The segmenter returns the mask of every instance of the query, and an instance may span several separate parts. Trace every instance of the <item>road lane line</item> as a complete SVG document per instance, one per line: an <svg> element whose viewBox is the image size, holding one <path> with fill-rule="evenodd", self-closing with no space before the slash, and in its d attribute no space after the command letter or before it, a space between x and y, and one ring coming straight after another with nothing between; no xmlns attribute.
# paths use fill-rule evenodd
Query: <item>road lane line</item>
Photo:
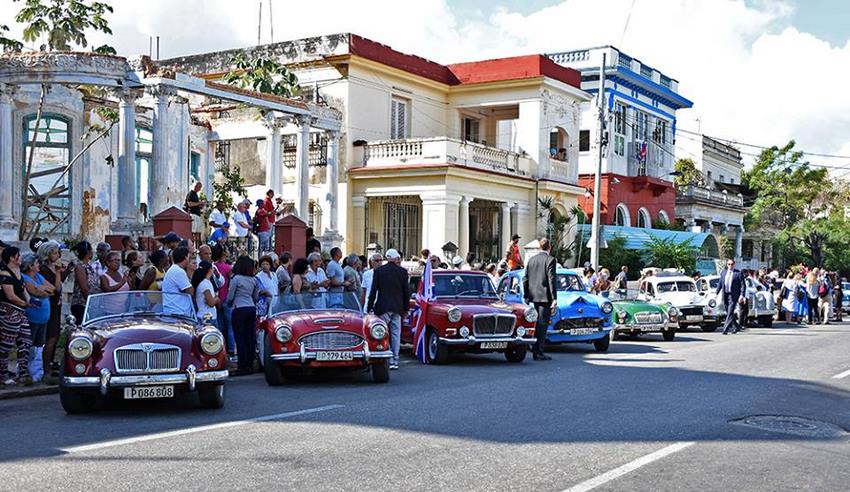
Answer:
<svg viewBox="0 0 850 492"><path fill-rule="evenodd" d="M833 375L833 379L842 379L848 376L850 376L850 369L849 369L834 376Z"/></svg>
<svg viewBox="0 0 850 492"><path fill-rule="evenodd" d="M619 467L567 489L563 492L586 492L616 479L646 465L687 448L695 444L695 442L678 442L636 459Z"/></svg>
<svg viewBox="0 0 850 492"><path fill-rule="evenodd" d="M301 410L257 417L249 419L213 424L133 437L58 449L67 454L84 452L154 440L190 434L207 431L234 427L254 423L284 419L342 408L345 406L335 404Z"/></svg>

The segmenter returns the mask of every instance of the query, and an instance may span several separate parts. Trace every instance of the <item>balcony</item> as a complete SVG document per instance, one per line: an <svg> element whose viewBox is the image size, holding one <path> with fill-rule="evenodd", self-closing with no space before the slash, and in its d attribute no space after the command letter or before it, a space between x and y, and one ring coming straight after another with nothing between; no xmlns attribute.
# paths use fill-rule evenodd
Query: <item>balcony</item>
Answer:
<svg viewBox="0 0 850 492"><path fill-rule="evenodd" d="M627 146L627 171L629 176L646 176L658 178L670 181L669 173L673 170L671 154L659 147L665 144L661 144L654 142L647 142L647 147L646 158L640 162L637 157L638 142L629 142Z"/></svg>
<svg viewBox="0 0 850 492"><path fill-rule="evenodd" d="M430 137L370 142L354 149L354 163L360 163L360 167L396 167L449 164L522 177L537 177L537 166L529 156L476 143L445 137ZM565 172L560 167L557 172Z"/></svg>
<svg viewBox="0 0 850 492"><path fill-rule="evenodd" d="M682 204L699 203L734 208L743 209L743 198L740 194L736 195L731 195L726 192L721 192L705 188L692 185L677 188L677 195L676 199L677 205Z"/></svg>

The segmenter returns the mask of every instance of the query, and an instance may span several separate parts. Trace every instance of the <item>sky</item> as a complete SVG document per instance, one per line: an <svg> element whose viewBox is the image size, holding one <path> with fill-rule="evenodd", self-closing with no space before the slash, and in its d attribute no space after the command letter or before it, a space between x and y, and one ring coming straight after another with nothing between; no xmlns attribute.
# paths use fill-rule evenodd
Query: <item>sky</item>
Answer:
<svg viewBox="0 0 850 492"><path fill-rule="evenodd" d="M693 109L677 112L680 128L747 143L781 145L793 138L807 152L850 156L850 90L844 89L850 77L850 0L324 0L305 2L271 0L275 41L340 32L353 32L404 51L445 63L536 53L546 53L610 44L679 81L679 92L695 103ZM94 46L108 41L122 56L148 52L150 36L160 35L160 54L164 58L256 44L258 0L111 0L116 12L108 17L114 36L91 36ZM811 157L812 163L850 168L850 158ZM21 4L0 0L0 19L11 19ZM268 0L264 0L262 43L270 42ZM746 152L756 152L753 148L741 147Z"/></svg>

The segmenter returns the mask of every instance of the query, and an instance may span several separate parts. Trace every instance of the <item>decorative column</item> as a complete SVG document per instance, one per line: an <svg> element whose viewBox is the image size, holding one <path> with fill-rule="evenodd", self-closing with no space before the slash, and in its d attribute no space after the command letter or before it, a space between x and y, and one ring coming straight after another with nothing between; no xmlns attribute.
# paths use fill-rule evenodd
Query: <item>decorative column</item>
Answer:
<svg viewBox="0 0 850 492"><path fill-rule="evenodd" d="M339 161L338 157L340 136L339 132L328 132L327 155L326 169L327 171L326 177L327 183L327 200L330 205L329 232L338 233L338 205Z"/></svg>
<svg viewBox="0 0 850 492"><path fill-rule="evenodd" d="M469 225L469 205L472 200L470 197L462 196L459 203L458 245L459 251L462 256L469 252L469 240L470 236Z"/></svg>
<svg viewBox="0 0 850 492"><path fill-rule="evenodd" d="M0 239L8 241L17 240L17 227L13 215L13 198L16 194L13 185L13 139L14 135L12 113L12 96L14 91L14 87L4 84L0 84L0 186L4 187L0 191Z"/></svg>
<svg viewBox="0 0 850 492"><path fill-rule="evenodd" d="M460 197L439 192L431 194L422 194L422 247L428 249L433 253L437 254L442 251L443 245L457 237L458 233L458 206ZM401 252L406 256L417 255L419 251ZM460 255L466 253L459 250Z"/></svg>
<svg viewBox="0 0 850 492"><path fill-rule="evenodd" d="M283 190L283 178L281 154L281 128L285 123L278 118L275 118L270 115L265 119L265 126L269 130L266 139L266 187L275 191L277 195L281 194Z"/></svg>
<svg viewBox="0 0 850 492"><path fill-rule="evenodd" d="M306 223L308 223L309 205L309 158L310 128L311 118L308 116L297 116L296 121L299 126L297 145L296 176L296 195L295 199L296 215Z"/></svg>
<svg viewBox="0 0 850 492"><path fill-rule="evenodd" d="M743 225L741 225L736 232L735 243L735 258L742 258L742 245L744 229Z"/></svg>
<svg viewBox="0 0 850 492"><path fill-rule="evenodd" d="M511 234L511 209L514 204L509 202L505 202L501 204L502 210L502 219L501 242L499 249L501 251L505 249L510 242Z"/></svg>
<svg viewBox="0 0 850 492"><path fill-rule="evenodd" d="M169 205L167 194L172 173L170 167L175 164L168 163L169 145L169 140L167 132L168 104L169 96L174 93L170 88L159 86L155 86L148 89L149 94L154 97L152 129L153 136L151 169L150 170L152 183L151 188L151 203L147 214L152 217L166 209Z"/></svg>
<svg viewBox="0 0 850 492"><path fill-rule="evenodd" d="M136 134L135 119L135 103L136 95L124 89L119 95L119 144L118 167L118 185L117 224L113 227L117 230L129 229L131 225L138 221L137 198L136 154L135 145Z"/></svg>

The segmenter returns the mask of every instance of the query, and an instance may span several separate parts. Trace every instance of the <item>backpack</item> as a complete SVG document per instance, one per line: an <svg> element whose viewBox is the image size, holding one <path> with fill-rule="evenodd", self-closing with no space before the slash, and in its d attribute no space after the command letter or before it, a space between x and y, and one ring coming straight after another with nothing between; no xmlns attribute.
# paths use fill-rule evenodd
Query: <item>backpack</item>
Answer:
<svg viewBox="0 0 850 492"><path fill-rule="evenodd" d="M821 282L818 288L818 296L822 298L827 296L828 292L825 283Z"/></svg>

